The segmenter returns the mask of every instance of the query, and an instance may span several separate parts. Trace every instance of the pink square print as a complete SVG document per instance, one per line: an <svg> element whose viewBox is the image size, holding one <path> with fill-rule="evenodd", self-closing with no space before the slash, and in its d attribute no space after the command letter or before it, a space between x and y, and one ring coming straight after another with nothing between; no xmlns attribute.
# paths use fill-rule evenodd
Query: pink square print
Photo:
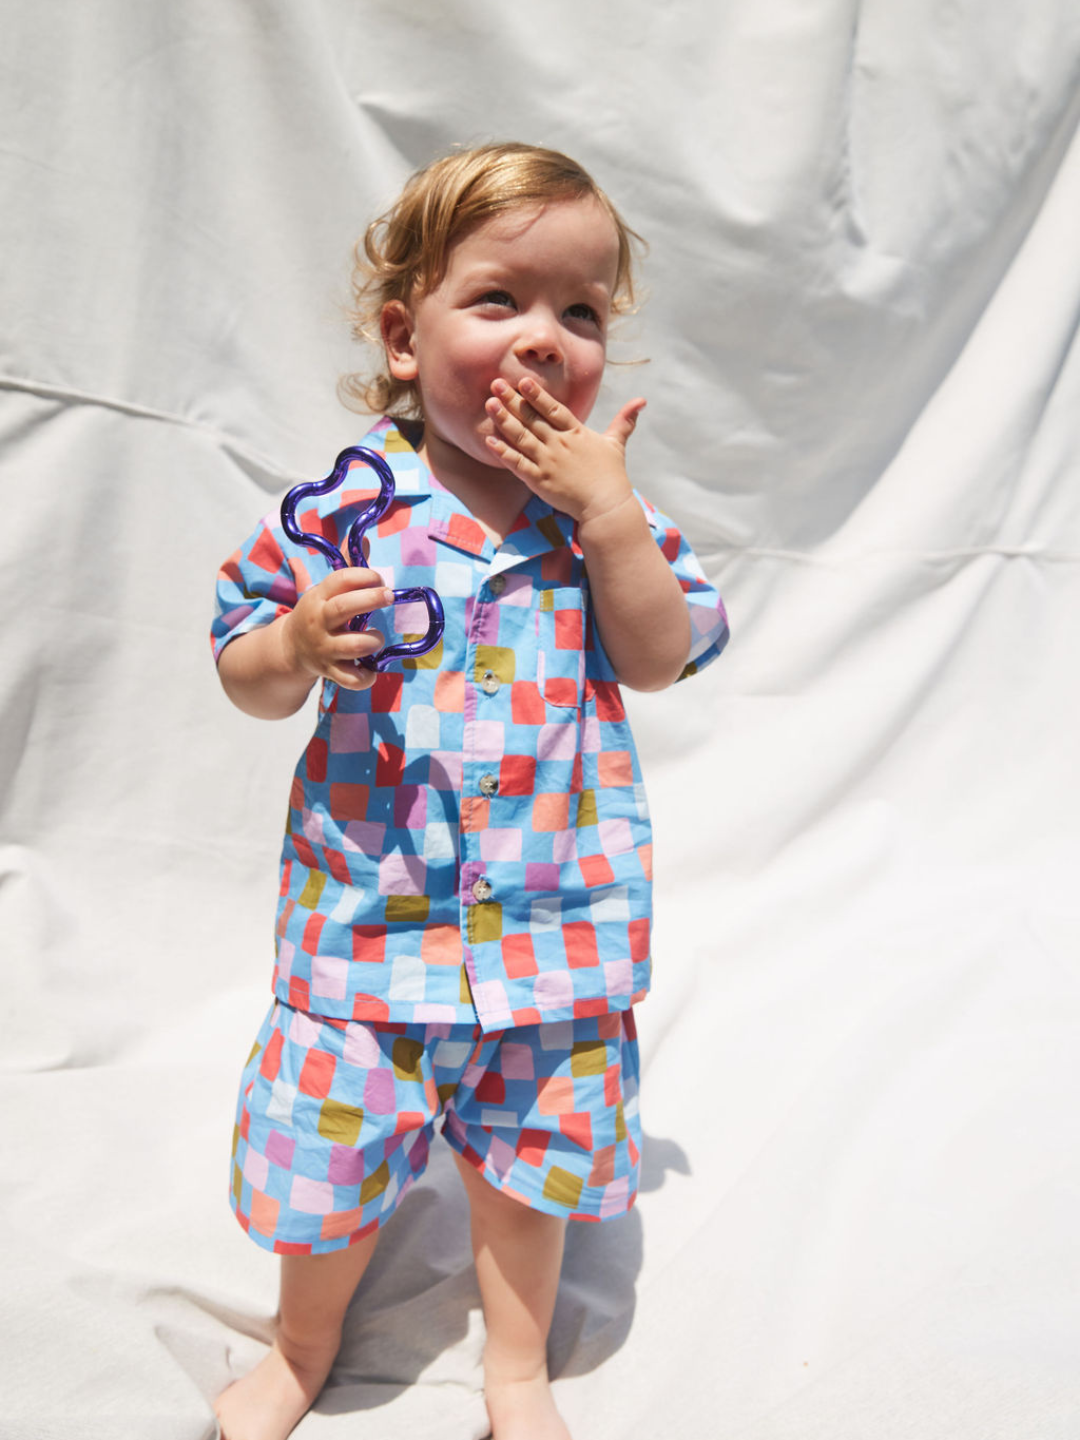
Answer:
<svg viewBox="0 0 1080 1440"><path fill-rule="evenodd" d="M470 738L472 743L471 758L487 762L497 762L503 757L505 746L504 724L500 721L475 721L469 726L466 741L467 748Z"/></svg>
<svg viewBox="0 0 1080 1440"><path fill-rule="evenodd" d="M383 895L423 895L426 876L426 861L420 856L398 853L382 856L379 862L379 877L378 892Z"/></svg>
<svg viewBox="0 0 1080 1440"><path fill-rule="evenodd" d="M435 542L425 529L411 527L401 532L400 541L400 549L403 566L433 566L437 555ZM426 617L424 627L426 629Z"/></svg>
<svg viewBox="0 0 1080 1440"><path fill-rule="evenodd" d="M244 1161L243 1170L244 1178L258 1190L266 1190L269 1171L269 1162L267 1158L249 1147Z"/></svg>
<svg viewBox="0 0 1080 1440"><path fill-rule="evenodd" d="M396 828L422 829L426 826L427 810L427 787L411 785L401 785L396 792L394 799L394 819Z"/></svg>
<svg viewBox="0 0 1080 1440"><path fill-rule="evenodd" d="M311 994L326 998L343 1000L346 996L347 978L350 962L344 959L316 954L311 961Z"/></svg>
<svg viewBox="0 0 1080 1440"><path fill-rule="evenodd" d="M535 863L528 863L526 867L525 886L526 891L539 891L550 892L558 889L559 877L559 864Z"/></svg>
<svg viewBox="0 0 1080 1440"><path fill-rule="evenodd" d="M599 821L601 848L605 855L615 855L628 853L635 848L630 823L626 818L621 817Z"/></svg>
<svg viewBox="0 0 1080 1440"><path fill-rule="evenodd" d="M429 783L434 789L449 790L460 790L462 785L462 758L460 752L452 752L432 751L429 761Z"/></svg>
<svg viewBox="0 0 1080 1440"><path fill-rule="evenodd" d="M331 719L330 730L330 750L335 753L352 753L370 750L370 730L368 713L354 713L334 714Z"/></svg>
<svg viewBox="0 0 1080 1440"><path fill-rule="evenodd" d="M342 845L345 850L360 851L368 855L377 856L382 852L386 826L382 823L363 821L347 821L342 839Z"/></svg>
<svg viewBox="0 0 1080 1440"><path fill-rule="evenodd" d="M507 1178L517 1157L515 1149L498 1136L493 1136L486 1157L486 1166L497 1178L501 1182Z"/></svg>
<svg viewBox="0 0 1080 1440"><path fill-rule="evenodd" d="M535 977L533 988L534 1003L540 1008L553 1010L569 1006L573 999L573 981L569 971L563 970L543 971Z"/></svg>
<svg viewBox="0 0 1080 1440"><path fill-rule="evenodd" d="M316 1181L304 1176L294 1176L290 1191L289 1203L293 1209L303 1213L324 1215L332 1213L334 1208L333 1185L327 1182Z"/></svg>
<svg viewBox="0 0 1080 1440"><path fill-rule="evenodd" d="M535 1076L533 1053L529 1045L505 1041L500 1047L500 1070L505 1079L513 1079L532 1080Z"/></svg>
<svg viewBox="0 0 1080 1440"><path fill-rule="evenodd" d="M570 722L543 725L540 729L537 742L537 760L573 760L576 754L577 740L577 724Z"/></svg>
<svg viewBox="0 0 1080 1440"><path fill-rule="evenodd" d="M480 832L480 850L482 861L520 861L522 853L522 835L520 829L508 828L495 829L489 828Z"/></svg>
<svg viewBox="0 0 1080 1440"><path fill-rule="evenodd" d="M375 1032L362 1022L351 1022L346 1029L343 1057L348 1064L365 1070L381 1064L382 1055Z"/></svg>

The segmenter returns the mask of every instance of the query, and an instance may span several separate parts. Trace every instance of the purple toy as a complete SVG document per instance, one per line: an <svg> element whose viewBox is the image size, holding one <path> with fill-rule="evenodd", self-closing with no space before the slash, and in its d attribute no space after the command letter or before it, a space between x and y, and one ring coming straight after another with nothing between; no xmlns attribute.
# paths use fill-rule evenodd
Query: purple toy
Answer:
<svg viewBox="0 0 1080 1440"><path fill-rule="evenodd" d="M394 498L395 486L392 471L383 457L370 449L354 445L340 453L330 474L321 481L299 484L289 491L282 502L281 519L285 534L296 543L318 551L334 569L346 568L346 562L339 550L320 535L304 532L297 527L295 516L297 505L307 498L327 494L342 483L352 463L358 461L371 467L380 478L380 493L358 516L348 531L347 548L351 565L366 569L361 538L387 511ZM430 619L427 633L419 640L386 646L375 654L354 662L367 669L384 671L393 659L421 655L432 649L442 637L445 622L442 603L436 592L428 587L409 587L393 590L395 602L424 602ZM348 628L355 633L364 629L371 616L363 614L352 617Z"/></svg>

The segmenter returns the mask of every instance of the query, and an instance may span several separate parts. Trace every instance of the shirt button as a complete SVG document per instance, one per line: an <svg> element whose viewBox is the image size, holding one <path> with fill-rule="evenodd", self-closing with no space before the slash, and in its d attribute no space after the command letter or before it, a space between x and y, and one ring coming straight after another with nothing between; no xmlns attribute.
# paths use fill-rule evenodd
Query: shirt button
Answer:
<svg viewBox="0 0 1080 1440"><path fill-rule="evenodd" d="M494 889L486 877L482 876L475 881L472 887L472 892L475 899L479 902L487 901L491 896Z"/></svg>
<svg viewBox="0 0 1080 1440"><path fill-rule="evenodd" d="M489 582L489 588L496 597L502 594L506 586L506 579L505 575L500 573L491 578Z"/></svg>
<svg viewBox="0 0 1080 1440"><path fill-rule="evenodd" d="M493 774L488 773L481 777L479 783L479 787L482 794L486 797L490 797L494 795L498 788L498 778Z"/></svg>
<svg viewBox="0 0 1080 1440"><path fill-rule="evenodd" d="M496 693L500 688L501 682L492 670L486 670L481 680L481 687L484 693L491 695Z"/></svg>

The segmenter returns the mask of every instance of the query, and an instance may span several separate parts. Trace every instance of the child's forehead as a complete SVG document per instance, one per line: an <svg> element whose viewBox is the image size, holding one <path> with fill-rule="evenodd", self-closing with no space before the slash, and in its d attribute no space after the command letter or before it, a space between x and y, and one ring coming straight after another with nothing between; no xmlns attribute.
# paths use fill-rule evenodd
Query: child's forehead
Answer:
<svg viewBox="0 0 1080 1440"><path fill-rule="evenodd" d="M614 221L595 196L585 196L541 202L527 201L515 204L476 223L452 241L447 252L447 262L456 266L489 260L511 262L517 259L530 259L540 263L549 255L554 261L561 251L569 250L585 261L616 262L620 240Z"/></svg>

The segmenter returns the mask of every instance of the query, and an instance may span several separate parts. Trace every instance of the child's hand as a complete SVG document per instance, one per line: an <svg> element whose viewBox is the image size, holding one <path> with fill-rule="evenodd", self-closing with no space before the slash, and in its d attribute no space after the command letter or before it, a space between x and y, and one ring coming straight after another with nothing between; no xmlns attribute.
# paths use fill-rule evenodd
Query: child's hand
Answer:
<svg viewBox="0 0 1080 1440"><path fill-rule="evenodd" d="M538 495L582 523L614 510L632 494L625 464L626 444L647 401L639 397L625 404L603 434L589 429L565 406L552 398L533 377L524 377L516 390L501 378L492 382L493 397L486 402L486 411L499 432L485 442L502 464Z"/></svg>
<svg viewBox="0 0 1080 1440"><path fill-rule="evenodd" d="M350 618L393 603L393 592L384 587L380 576L372 570L349 567L334 572L300 596L296 605L282 623L282 650L287 662L299 675L328 678L347 689L364 690L374 683L376 672L355 666L354 660L372 654L384 644L384 635L370 628L356 634L348 629Z"/></svg>

